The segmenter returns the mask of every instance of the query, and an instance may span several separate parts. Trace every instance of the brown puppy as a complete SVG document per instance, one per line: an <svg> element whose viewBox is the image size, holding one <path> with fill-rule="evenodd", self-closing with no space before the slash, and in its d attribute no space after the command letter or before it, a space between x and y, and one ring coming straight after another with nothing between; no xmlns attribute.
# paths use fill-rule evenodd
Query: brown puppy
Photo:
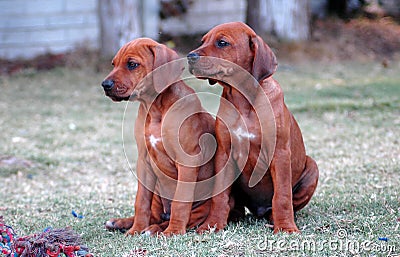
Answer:
<svg viewBox="0 0 400 257"><path fill-rule="evenodd" d="M228 185L229 181L238 170L239 163L243 163L240 175L232 186L213 197L210 214L198 231L203 232L214 225L218 231L226 226L229 214L234 215L244 215L244 207L248 207L251 212L258 217L269 217L274 224L274 232L299 232L294 220L294 212L304 207L310 200L316 188L319 174L317 165L313 159L306 155L301 132L299 126L285 104L282 90L278 82L271 78L277 67L275 55L259 36L248 26L240 22L232 22L217 26L209 31L202 39L202 45L187 56L190 71L199 78L209 78L210 83L218 82L223 88L221 103L218 113L216 124L216 134L218 145L215 161L215 170L218 174L222 169L231 169L223 178L216 181L216 185ZM251 81L245 76L240 78L234 68L206 57L214 57L224 59L237 65L252 75L256 80L254 86L259 92L249 92L245 97L242 93L252 87ZM270 141L275 149L273 153L267 152L271 145L267 146L262 137L267 138L272 135L273 126L261 126L264 121L257 119L263 116L268 117L268 101L271 105L272 124L275 122L275 129L276 137ZM227 99L239 113L234 115L225 103ZM246 139L250 141L247 156L241 139ZM236 81L243 81L234 85L224 82L224 78L228 81L235 76ZM262 174L256 184L251 183L251 177L258 174ZM229 132L229 128L234 133L233 138ZM244 121L242 128L239 121ZM223 122L221 117L226 117Z"/></svg>
<svg viewBox="0 0 400 257"><path fill-rule="evenodd" d="M215 122L211 115L204 111L199 100L192 89L178 79L184 67L178 62L170 62L178 59L178 55L171 49L150 39L135 39L123 46L117 53L112 62L114 68L102 83L106 95L115 101L129 100L133 101L138 100L140 105L135 125L135 135L138 151L138 157L136 170L139 182L135 203L135 216L122 219L112 219L106 222L106 228L110 229L127 230L128 234L142 233L151 234L162 232L166 235L179 234L184 234L187 228L191 228L199 225L207 218L211 204L210 195L210 187L201 189L195 184L199 181L204 181L213 176L213 148L208 154L204 153L205 143L199 137L208 133L213 135ZM209 157L199 158L185 163L185 158L198 157L200 153Z"/></svg>

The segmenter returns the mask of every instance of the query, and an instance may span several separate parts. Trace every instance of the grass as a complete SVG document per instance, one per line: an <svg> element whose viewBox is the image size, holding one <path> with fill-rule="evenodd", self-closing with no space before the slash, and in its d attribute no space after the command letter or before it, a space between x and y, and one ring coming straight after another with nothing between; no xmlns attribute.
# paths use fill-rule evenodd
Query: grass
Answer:
<svg viewBox="0 0 400 257"><path fill-rule="evenodd" d="M100 82L105 75L86 70L57 69L46 72L20 74L15 76L0 78L0 155L10 155L33 162L33 167L0 167L0 214L21 236L40 231L48 226L59 227L70 226L81 235L84 241L96 256L170 256L335 256L377 256L400 255L400 105L400 68L398 64L385 69L378 64L364 63L347 63L330 65L310 64L299 66L281 65L275 77L284 89L287 104L294 114L302 129L308 154L316 160L320 169L320 182L314 197L308 206L296 215L296 223L302 231L301 235L274 235L263 220L256 220L250 217L239 223L230 224L224 232L200 236L191 231L187 235L170 238L126 237L122 234L107 232L102 224L111 217L132 215L136 180L129 170L122 145L121 130L125 104L112 102L103 95ZM72 210L84 215L84 219L77 219L70 214ZM215 99L205 105L216 105ZM378 239L383 237L388 238L387 242Z"/></svg>

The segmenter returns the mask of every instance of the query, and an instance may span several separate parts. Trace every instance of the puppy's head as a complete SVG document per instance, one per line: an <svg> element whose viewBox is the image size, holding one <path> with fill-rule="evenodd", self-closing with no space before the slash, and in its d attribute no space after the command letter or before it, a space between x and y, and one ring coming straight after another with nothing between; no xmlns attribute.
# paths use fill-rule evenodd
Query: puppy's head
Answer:
<svg viewBox="0 0 400 257"><path fill-rule="evenodd" d="M151 39L145 38L139 38L124 45L117 53L112 61L113 69L103 82L101 83L106 95L114 101L131 100L139 99L142 95L158 93L164 87L167 80L161 81L164 76L171 72L179 78L181 71L180 67L173 71L165 69L160 69L156 71L150 79L143 79L154 70L165 64L179 58L175 52L164 45L158 43ZM174 68L177 68L175 64Z"/></svg>
<svg viewBox="0 0 400 257"><path fill-rule="evenodd" d="M248 26L241 22L232 22L219 25L210 30L202 39L202 43L200 47L189 53L187 57L189 65L190 72L199 78L214 77L219 74L229 76L228 72L235 73L234 68L229 68L229 62L236 64L253 75L258 82L270 76L275 72L277 65L276 57L266 43ZM217 58L229 61L227 62L219 62ZM215 80L211 79L209 83L215 83ZM201 58L203 57L216 57L214 58Z"/></svg>

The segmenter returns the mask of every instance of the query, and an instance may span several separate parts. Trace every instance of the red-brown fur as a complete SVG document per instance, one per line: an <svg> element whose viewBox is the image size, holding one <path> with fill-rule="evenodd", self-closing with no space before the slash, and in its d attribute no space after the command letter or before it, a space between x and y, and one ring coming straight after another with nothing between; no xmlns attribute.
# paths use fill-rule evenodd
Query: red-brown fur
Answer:
<svg viewBox="0 0 400 257"><path fill-rule="evenodd" d="M161 232L168 236L174 234L184 234L187 228L191 228L199 225L205 220L209 212L211 201L206 199L194 203L195 186L184 186L181 182L195 182L205 180L213 176L213 159L198 167L190 167L176 161L170 154L178 152L173 143L175 132L179 133L179 140L180 146L189 155L196 155L200 152L199 137L205 133L214 134L215 120L202 109L200 102L193 90L182 81L176 81L182 71L181 67L173 65L150 78L144 79L148 74L165 63L178 59L178 55L171 49L150 39L137 39L128 43L121 48L113 59L114 68L103 82L106 95L115 101L130 100L138 100L140 105L135 125L135 135L138 151L138 157L136 169L139 180L134 208L135 216L119 219L112 219L106 222L107 229L127 230L128 234L142 233L155 234ZM169 113L169 119L165 120L165 116L172 106L184 97L189 97L180 103L180 107L198 112L186 119L178 129L175 124L180 121L180 111ZM160 189L167 190L173 201L159 195ZM129 62L136 63L139 65L130 70L128 66ZM171 131L174 133L160 134L162 125L166 132ZM179 182L175 185L170 183L169 177ZM151 136L161 140L154 145L154 138L151 142ZM165 146L173 146L167 153ZM176 197L186 200L179 201ZM173 84L167 86L168 82ZM170 215L170 219L166 218Z"/></svg>
<svg viewBox="0 0 400 257"><path fill-rule="evenodd" d="M301 131L295 119L284 103L284 97L280 85L271 77L277 66L275 55L264 41L248 26L239 22L233 22L219 25L212 29L203 37L201 46L191 52L188 56L191 72L199 78L207 78L207 74L217 74L221 71L217 65L212 65L203 58L191 61L190 55L216 57L235 63L253 75L258 82L271 104L276 126L275 151L269 166L268 154L260 152L263 143L260 139L262 135L268 138L268 131L261 131L261 126L254 109L250 103L237 89L240 85L231 86L224 82L214 78L209 81L213 83L218 82L223 88L222 98L228 100L240 112L249 132L256 136L250 139L250 151L248 156L240 157L241 144L234 137L232 142L228 128L232 129L240 117L234 118L230 117L227 126L222 122L221 117L230 116L229 111L222 101L218 112L216 124L216 135L218 146L215 158L215 171L220 173L226 163L231 174L235 172L235 165L243 158L248 158L240 176L235 182L233 186L213 197L211 211L206 221L200 227L197 231L202 232L215 225L218 231L227 225L229 215L234 216L243 216L245 206L257 217L269 217L274 224L274 232L299 232L294 220L294 212L304 207L310 200L316 188L319 174L317 165L313 159L306 155ZM266 172L259 183L253 187L249 187L249 180L254 171L255 165L260 153L261 163L256 172ZM231 177L225 175L222 180L217 181L216 184L226 184ZM234 162L227 164L229 153L233 149ZM227 42L228 46L218 47L220 40ZM254 102L262 101L262 97L257 95ZM270 212L272 207L272 216Z"/></svg>

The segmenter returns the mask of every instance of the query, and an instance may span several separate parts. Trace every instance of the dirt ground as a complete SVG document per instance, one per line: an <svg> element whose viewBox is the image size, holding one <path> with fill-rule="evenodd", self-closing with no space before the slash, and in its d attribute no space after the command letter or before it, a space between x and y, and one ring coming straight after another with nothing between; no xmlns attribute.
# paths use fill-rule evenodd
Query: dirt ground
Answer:
<svg viewBox="0 0 400 257"><path fill-rule="evenodd" d="M310 40L305 42L283 42L270 35L264 35L263 38L272 48L279 60L290 62L316 61L329 62L352 61L376 61L381 63L385 68L400 59L400 25L388 17L374 20L364 18L347 21L332 18L327 20L317 20L313 22L311 36ZM48 54L40 56L30 60L18 60L14 61L0 60L0 75L9 74L13 74L25 71L47 70L56 67L63 66L74 67L91 66L100 71L109 69L109 63L100 61L98 52L80 48L70 53L62 54ZM199 43L202 35L198 35L175 37L170 37L164 34L159 41L173 47L177 51L184 54L196 47Z"/></svg>
<svg viewBox="0 0 400 257"><path fill-rule="evenodd" d="M298 57L299 59L306 58L319 61L338 61L347 60L366 61L371 60L380 61L388 65L391 61L398 60L400 52L400 25L389 19L384 18L379 20L359 19L346 22L341 20L317 21L314 23L311 40L302 44L291 44L275 45L278 49L278 56L282 53L280 57L285 58L289 58ZM290 53L285 56L285 52Z"/></svg>

